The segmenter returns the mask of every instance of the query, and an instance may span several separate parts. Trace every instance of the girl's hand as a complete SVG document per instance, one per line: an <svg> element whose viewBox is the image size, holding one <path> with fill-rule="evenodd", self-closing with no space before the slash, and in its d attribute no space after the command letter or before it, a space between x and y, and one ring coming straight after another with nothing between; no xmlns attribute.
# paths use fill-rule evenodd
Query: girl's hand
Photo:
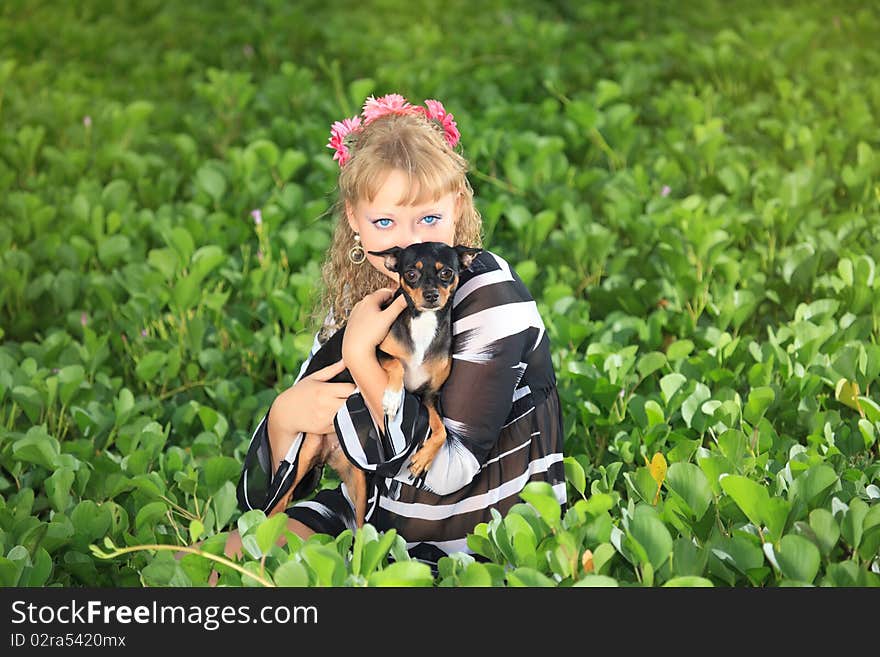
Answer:
<svg viewBox="0 0 880 657"><path fill-rule="evenodd" d="M387 308L382 310L381 306L393 296L395 290L388 288L382 288L368 295L354 305L349 315L343 339L342 353L345 363L356 363L367 357L374 357L376 348L386 337L392 324L408 303L402 294Z"/></svg>
<svg viewBox="0 0 880 657"><path fill-rule="evenodd" d="M356 385L345 382L330 382L329 380L344 370L346 366L344 360L340 360L301 379L278 396L272 406L269 419L270 438L274 430L278 436L289 436L288 443L292 441L297 432L322 434L335 431L333 423L334 418L339 409L354 391Z"/></svg>

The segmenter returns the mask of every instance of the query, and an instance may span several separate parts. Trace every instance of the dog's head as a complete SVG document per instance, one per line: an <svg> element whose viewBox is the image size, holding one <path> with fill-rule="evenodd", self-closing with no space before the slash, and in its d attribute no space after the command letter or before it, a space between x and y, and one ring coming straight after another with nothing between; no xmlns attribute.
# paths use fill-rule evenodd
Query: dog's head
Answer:
<svg viewBox="0 0 880 657"><path fill-rule="evenodd" d="M410 245L405 248L395 247L382 251L369 251L371 255L384 256L385 267L390 271L397 272L400 277L400 283L419 311L439 309L445 307L453 295L458 284L461 272L467 269L482 249L459 245L453 247L441 242L423 242Z"/></svg>

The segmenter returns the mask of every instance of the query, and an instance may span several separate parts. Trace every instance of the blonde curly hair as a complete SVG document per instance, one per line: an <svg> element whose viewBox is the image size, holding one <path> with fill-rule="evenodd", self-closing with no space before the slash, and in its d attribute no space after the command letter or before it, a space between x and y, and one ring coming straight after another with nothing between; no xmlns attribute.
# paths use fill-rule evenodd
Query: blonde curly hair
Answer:
<svg viewBox="0 0 880 657"><path fill-rule="evenodd" d="M366 262L355 266L347 255L356 242L346 215L346 202L353 208L361 198L372 202L391 170L401 170L410 179L409 194L398 203L409 205L422 204L450 193L459 193L461 214L455 221L454 245L462 244L482 249L482 219L473 202L473 190L467 178L468 162L463 156L450 147L439 124L421 115L407 114L389 114L371 122L359 133L350 159L340 171L335 202L329 212L335 222L332 240L322 268L322 283L318 293L318 301L310 317L312 331L321 326L317 340L322 344L338 329L345 325L352 307L365 296L389 284L387 277Z"/></svg>

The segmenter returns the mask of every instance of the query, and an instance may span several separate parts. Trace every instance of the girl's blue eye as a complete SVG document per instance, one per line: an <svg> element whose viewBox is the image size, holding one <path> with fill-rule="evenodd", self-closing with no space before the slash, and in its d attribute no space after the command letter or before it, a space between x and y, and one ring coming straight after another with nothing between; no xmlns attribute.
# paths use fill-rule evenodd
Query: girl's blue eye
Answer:
<svg viewBox="0 0 880 657"><path fill-rule="evenodd" d="M428 215L421 220L427 225L431 226L439 223L443 218L439 215ZM393 220L386 218L381 218L371 222L376 226L383 229L389 228ZM381 222L389 222L387 223L379 223Z"/></svg>

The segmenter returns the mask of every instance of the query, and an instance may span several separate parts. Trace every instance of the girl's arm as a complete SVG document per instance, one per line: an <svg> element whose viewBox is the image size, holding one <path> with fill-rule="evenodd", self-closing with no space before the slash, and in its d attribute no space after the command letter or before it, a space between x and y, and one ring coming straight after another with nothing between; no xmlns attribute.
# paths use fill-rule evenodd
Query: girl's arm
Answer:
<svg viewBox="0 0 880 657"><path fill-rule="evenodd" d="M370 353L366 353L348 365L348 369L360 391L364 401L375 423L380 426L384 423L384 415L382 401L385 389L388 383L388 376L375 357L375 349Z"/></svg>

